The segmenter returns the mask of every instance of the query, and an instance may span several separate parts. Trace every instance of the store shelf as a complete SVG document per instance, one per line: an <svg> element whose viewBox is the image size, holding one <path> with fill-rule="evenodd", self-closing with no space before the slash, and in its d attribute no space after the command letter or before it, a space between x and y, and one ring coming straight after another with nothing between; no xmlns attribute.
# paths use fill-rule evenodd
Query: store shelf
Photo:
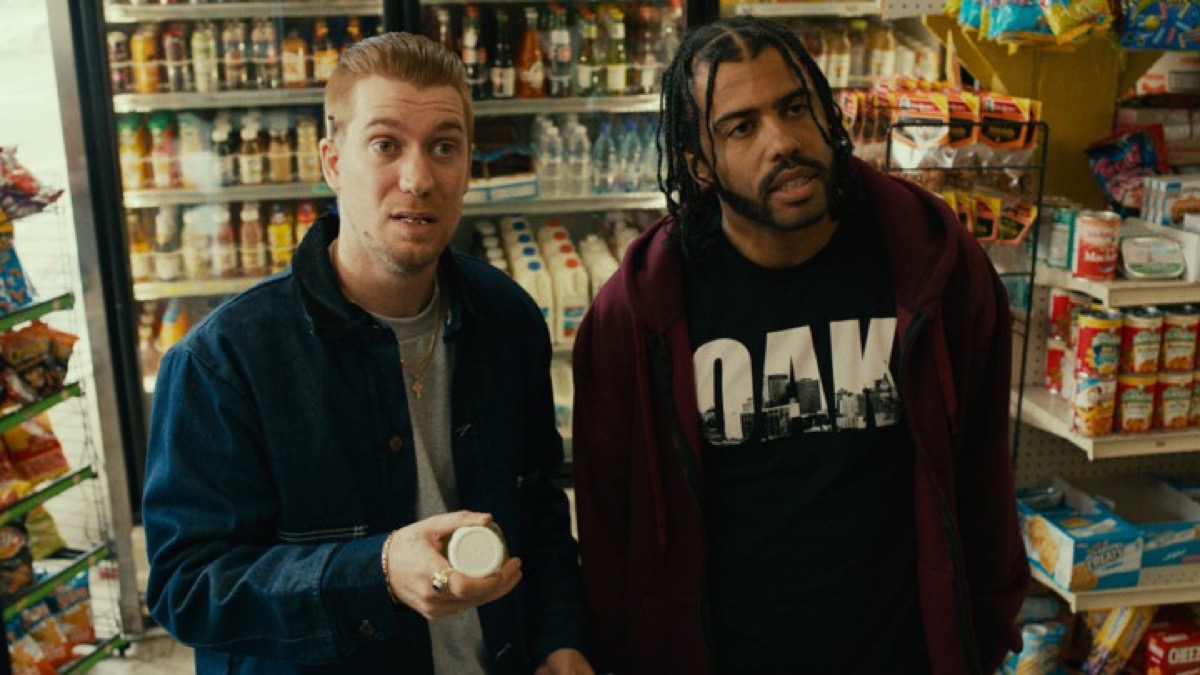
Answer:
<svg viewBox="0 0 1200 675"><path fill-rule="evenodd" d="M1115 308L1148 305L1159 305L1200 302L1200 283L1175 280L1142 281L1121 279L1108 282L1091 281L1074 277L1069 271L1049 267L1043 263L1039 263L1035 278L1037 285L1058 287L1084 293L1102 302L1105 306Z"/></svg>
<svg viewBox="0 0 1200 675"><path fill-rule="evenodd" d="M488 100L478 101L474 103L474 113L476 117L507 115L555 114L578 113L658 113L660 109L660 94L642 94L641 95L527 99Z"/></svg>
<svg viewBox="0 0 1200 675"><path fill-rule="evenodd" d="M157 282L145 282L135 283L133 287L134 298L139 301L148 301L160 299L188 297L206 297L237 294L261 281L266 277L238 277L240 278Z"/></svg>
<svg viewBox="0 0 1200 675"><path fill-rule="evenodd" d="M463 216L501 215L515 213L526 215L552 215L565 213L602 212L607 210L666 209L664 196L658 192L640 192L600 195L594 195L586 197L540 197L527 200L519 200L465 204L463 208Z"/></svg>
<svg viewBox="0 0 1200 675"><path fill-rule="evenodd" d="M1107 590L1071 592L1062 590L1036 564L1031 566L1034 577L1066 601L1074 612L1129 606L1145 606L1167 604L1182 604L1200 601L1200 564L1142 568L1140 574L1139 584L1133 587Z"/></svg>
<svg viewBox="0 0 1200 675"><path fill-rule="evenodd" d="M96 478L97 474L93 467L89 465L71 472L49 483L35 492L0 510L0 525L16 520L52 498L74 487L85 480Z"/></svg>
<svg viewBox="0 0 1200 675"><path fill-rule="evenodd" d="M6 332L21 323L39 318L49 313L74 307L74 294L67 293L48 300L35 303L0 316L0 332Z"/></svg>
<svg viewBox="0 0 1200 675"><path fill-rule="evenodd" d="M1087 438L1071 431L1069 425L1071 410L1069 403L1037 386L1028 386L1025 390L1021 416L1023 421L1047 432L1071 442L1085 452L1089 460L1098 460L1124 457L1195 452L1200 450L1200 428L1183 431L1165 432L1153 431L1135 434L1116 434L1095 438Z"/></svg>
<svg viewBox="0 0 1200 675"><path fill-rule="evenodd" d="M73 383L54 393L40 399L0 418L0 434L14 427L68 399L82 395L80 383Z"/></svg>
<svg viewBox="0 0 1200 675"><path fill-rule="evenodd" d="M190 92L151 94L114 94L113 99L114 111L118 113L143 112L163 110L218 109L245 107L260 107L310 105L321 105L324 99L324 88L315 88L202 92Z"/></svg>
<svg viewBox="0 0 1200 675"><path fill-rule="evenodd" d="M105 17L108 23L129 23L143 21L188 20L242 18L281 18L360 15L380 15L382 8L381 0L291 0L287 2L240 2L196 4L142 5L119 5L108 3L105 8Z"/></svg>
<svg viewBox="0 0 1200 675"><path fill-rule="evenodd" d="M98 662L111 656L118 651L122 650L130 645L124 637L117 635L95 645L93 651L82 657L59 668L58 675L74 675L88 671L95 666Z"/></svg>
<svg viewBox="0 0 1200 675"><path fill-rule="evenodd" d="M771 3L743 3L735 5L735 14L774 18L805 17L823 16L850 17L877 16L881 13L879 2L773 2Z"/></svg>
<svg viewBox="0 0 1200 675"><path fill-rule="evenodd" d="M110 554L107 544L101 544L71 559L68 565L30 588L4 607L3 612L3 621L8 621L41 600L45 599L57 588L74 577L80 572L95 565L99 562L108 558Z"/></svg>
<svg viewBox="0 0 1200 675"><path fill-rule="evenodd" d="M159 189L145 190L132 190L124 192L124 203L126 208L143 208L167 205L178 205L273 200L321 199L334 197L333 191L323 182L317 183L270 184L246 186L232 186L216 188L209 190Z"/></svg>

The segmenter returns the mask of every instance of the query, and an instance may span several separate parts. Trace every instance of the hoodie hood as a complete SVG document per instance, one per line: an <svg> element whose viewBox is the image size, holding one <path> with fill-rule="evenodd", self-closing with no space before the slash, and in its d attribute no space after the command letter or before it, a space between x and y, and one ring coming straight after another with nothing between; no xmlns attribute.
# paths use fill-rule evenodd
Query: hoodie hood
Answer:
<svg viewBox="0 0 1200 675"><path fill-rule="evenodd" d="M910 182L885 174L856 158L851 158L852 165L859 174L866 197L880 226L899 311L909 315L937 304L959 254L959 247L947 240L970 237L945 202L932 193ZM636 321L650 333L660 333L684 316L684 278L679 244L669 235L677 224L671 216L665 216L653 224L630 245L620 271Z"/></svg>

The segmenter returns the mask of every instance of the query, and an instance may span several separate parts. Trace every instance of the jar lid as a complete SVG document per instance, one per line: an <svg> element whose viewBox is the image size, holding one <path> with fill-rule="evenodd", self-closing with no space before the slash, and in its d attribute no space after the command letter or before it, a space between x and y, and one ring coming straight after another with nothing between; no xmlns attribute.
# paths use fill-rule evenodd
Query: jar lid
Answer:
<svg viewBox="0 0 1200 675"><path fill-rule="evenodd" d="M493 524L492 526L466 526L456 529L450 538L447 548L447 558L454 569L466 576L475 577L483 577L496 573L504 563L507 557L506 547L498 532L499 528Z"/></svg>

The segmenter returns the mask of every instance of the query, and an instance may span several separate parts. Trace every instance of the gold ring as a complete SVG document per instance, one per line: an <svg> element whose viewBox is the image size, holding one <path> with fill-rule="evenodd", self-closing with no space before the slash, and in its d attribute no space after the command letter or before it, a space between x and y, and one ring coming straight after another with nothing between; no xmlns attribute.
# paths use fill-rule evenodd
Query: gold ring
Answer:
<svg viewBox="0 0 1200 675"><path fill-rule="evenodd" d="M434 574L432 578L432 587L435 593L440 594L445 591L449 582L449 578L453 568L449 566Z"/></svg>

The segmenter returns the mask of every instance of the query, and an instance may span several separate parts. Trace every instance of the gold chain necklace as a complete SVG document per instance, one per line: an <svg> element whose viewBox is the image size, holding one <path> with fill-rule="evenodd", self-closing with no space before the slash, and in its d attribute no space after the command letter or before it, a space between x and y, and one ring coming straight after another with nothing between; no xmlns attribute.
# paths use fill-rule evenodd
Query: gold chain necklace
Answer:
<svg viewBox="0 0 1200 675"><path fill-rule="evenodd" d="M407 362L402 356L400 361L405 373L410 374L411 380L410 389L418 400L422 399L424 386L422 380L425 370L433 355L439 335L441 321L440 316L440 293L437 281L435 276L433 331L425 354L412 370L411 374Z"/></svg>

